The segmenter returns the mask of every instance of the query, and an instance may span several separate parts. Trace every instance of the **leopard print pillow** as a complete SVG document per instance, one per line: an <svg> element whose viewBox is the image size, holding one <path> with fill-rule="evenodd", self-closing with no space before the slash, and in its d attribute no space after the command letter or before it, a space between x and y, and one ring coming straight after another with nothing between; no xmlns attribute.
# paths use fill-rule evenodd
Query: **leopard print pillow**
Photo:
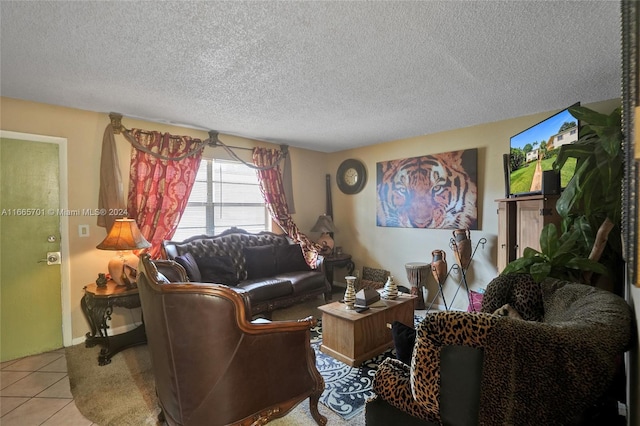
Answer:
<svg viewBox="0 0 640 426"><path fill-rule="evenodd" d="M544 316L544 308L540 284L535 282L531 276L527 274L510 274L506 275L501 275L492 280L487 287L483 299L481 312L490 313L494 313L502 308L507 304L511 306L524 320L531 321L542 321Z"/></svg>

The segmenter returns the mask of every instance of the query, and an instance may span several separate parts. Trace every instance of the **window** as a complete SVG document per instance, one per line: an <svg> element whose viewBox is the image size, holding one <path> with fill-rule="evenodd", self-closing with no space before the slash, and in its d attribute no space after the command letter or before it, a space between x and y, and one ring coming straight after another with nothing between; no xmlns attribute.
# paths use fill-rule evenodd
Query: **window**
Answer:
<svg viewBox="0 0 640 426"><path fill-rule="evenodd" d="M173 239L182 240L199 234L216 235L234 226L253 232L268 230L271 220L266 208L259 186L256 171L239 162L224 160L202 159L188 203Z"/></svg>

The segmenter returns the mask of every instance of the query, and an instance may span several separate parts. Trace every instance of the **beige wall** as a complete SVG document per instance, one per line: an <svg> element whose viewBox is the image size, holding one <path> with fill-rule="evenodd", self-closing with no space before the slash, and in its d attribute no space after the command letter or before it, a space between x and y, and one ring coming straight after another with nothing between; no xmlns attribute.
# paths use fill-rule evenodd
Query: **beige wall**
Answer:
<svg viewBox="0 0 640 426"><path fill-rule="evenodd" d="M97 113L5 98L0 98L0 130L67 138L68 147L68 209L97 209L101 144L105 127L109 122L108 113ZM95 217L70 216L69 221L69 262L71 322L73 344L82 343L89 328L80 308L80 302L84 286L95 281L98 272L106 272L106 266L113 253L94 248L106 235L105 229L97 226ZM325 154L294 148L290 150L293 163L292 168L297 212L294 216L303 231L308 230L313 224L317 215L324 212L325 200ZM204 139L208 137L207 132L128 119L124 117L123 124L128 128L137 128L162 131ZM141 320L139 309L131 310L115 308L112 324L113 328L130 327ZM126 190L128 182L128 170L130 146L121 135L115 135L122 173ZM220 135L220 140L229 145L250 147L257 145L270 146L264 143L227 135ZM222 148L207 148L204 155L212 157L228 157ZM78 225L89 225L89 237L81 239L78 235ZM239 151L246 157L250 151Z"/></svg>
<svg viewBox="0 0 640 426"><path fill-rule="evenodd" d="M450 266L455 261L453 253L449 246L452 230L443 230L376 227L376 162L472 148L478 148L478 196L479 230L470 232L474 248L480 238L486 238L487 244L478 248L466 277L471 289L484 288L489 281L496 276L497 212L496 199L504 198L504 181L502 155L509 152L509 137L549 116L552 112L539 114L395 141L357 149L335 153L329 156L328 169L332 175L334 208L334 221L338 230L335 235L336 245L343 246L345 252L352 254L359 269L364 265L389 269L399 285L409 286L404 265L408 262L430 262L432 249L444 249ZM365 188L357 195L344 195L335 184L335 173L341 162L348 158L357 158L365 163L368 176ZM452 274L444 284L445 298L449 306L461 280L461 276ZM618 99L585 106L608 113L621 103ZM460 290L452 307L466 310L467 302L466 295ZM428 280L428 301L435 297L437 290L434 278ZM336 273L336 280L344 281L342 270Z"/></svg>
<svg viewBox="0 0 640 426"><path fill-rule="evenodd" d="M390 269L399 285L408 285L404 264L408 262L430 262L432 249L440 248L446 250L449 261L453 263L453 254L448 246L451 230L432 230L376 227L376 209L375 166L376 162L478 147L479 230L470 232L474 245L482 236L488 240L486 246L478 248L466 280L472 289L483 287L496 275L497 214L495 199L504 197L504 182L502 168L502 154L508 153L510 136L547 117L551 112L434 134L394 141L363 148L327 154L307 150L291 148L292 166L296 212L293 216L301 231L316 239L317 235L309 232L318 215L325 212L325 174L330 174L337 245L343 246L345 252L352 254L358 270L364 265ZM0 98L0 129L4 130L68 138L69 209L96 209L99 186L98 171L103 131L109 121L108 113L96 113L4 98ZM73 343L81 343L88 327L80 308L83 286L94 281L98 272L103 272L112 254L94 248L106 235L105 229L97 227L95 217L69 217L70 276ZM368 173L368 181L363 191L355 195L344 195L335 185L335 173L341 162L348 158L357 158L365 163ZM125 118L122 123L128 128L135 127L206 138L206 132ZM117 327L139 321L140 313L136 310L116 309L113 325ZM122 136L116 136L123 177L127 181L129 146ZM227 144L248 147L263 143L227 135L220 135L220 139ZM445 284L445 295L449 303L461 277L452 275ZM620 101L614 100L587 106L607 113ZM461 291L456 298L454 308L466 309L466 295ZM78 225L90 225L90 237L78 238ZM226 156L221 148L207 148L205 156ZM429 278L429 300L436 292L434 280ZM346 270L336 270L336 281L343 281Z"/></svg>

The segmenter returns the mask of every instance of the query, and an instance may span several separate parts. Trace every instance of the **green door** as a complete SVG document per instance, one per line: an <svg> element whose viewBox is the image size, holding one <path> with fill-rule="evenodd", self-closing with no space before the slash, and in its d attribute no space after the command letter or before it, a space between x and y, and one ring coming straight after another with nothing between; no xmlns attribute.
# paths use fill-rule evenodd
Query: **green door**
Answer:
<svg viewBox="0 0 640 426"><path fill-rule="evenodd" d="M61 233L60 229L59 200L60 183L59 172L59 148L57 144L4 138L0 139L0 362L63 347L62 328L61 272L59 260L51 262L56 253L59 259Z"/></svg>

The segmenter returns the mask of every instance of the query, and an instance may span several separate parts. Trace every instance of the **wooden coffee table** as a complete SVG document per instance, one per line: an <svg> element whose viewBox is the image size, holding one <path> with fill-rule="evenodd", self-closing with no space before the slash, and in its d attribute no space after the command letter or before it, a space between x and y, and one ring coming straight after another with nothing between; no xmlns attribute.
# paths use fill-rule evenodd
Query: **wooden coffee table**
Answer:
<svg viewBox="0 0 640 426"><path fill-rule="evenodd" d="M401 293L396 300L381 299L380 307L374 306L360 314L353 310L347 310L344 303L335 302L317 307L322 313L322 343L320 347L321 351L351 366L357 366L392 347L393 343L391 332L387 325L396 320L410 326L414 326L414 304L417 296Z"/></svg>

